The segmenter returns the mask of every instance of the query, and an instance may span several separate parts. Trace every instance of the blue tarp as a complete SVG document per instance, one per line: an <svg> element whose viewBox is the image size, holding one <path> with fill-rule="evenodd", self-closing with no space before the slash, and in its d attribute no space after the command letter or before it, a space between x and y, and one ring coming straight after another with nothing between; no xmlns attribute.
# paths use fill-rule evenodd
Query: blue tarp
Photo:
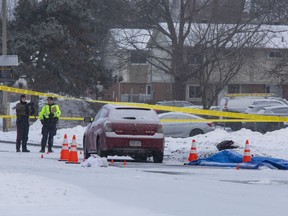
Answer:
<svg viewBox="0 0 288 216"><path fill-rule="evenodd" d="M269 168L274 169L288 170L288 160L281 159L268 157L252 157L252 158L251 162L249 162L243 163L242 161L243 157L244 156L232 150L224 150L212 156L202 159L197 159L199 160L189 162L188 165L198 165L207 166L228 167L236 167L248 169L257 169L264 166Z"/></svg>

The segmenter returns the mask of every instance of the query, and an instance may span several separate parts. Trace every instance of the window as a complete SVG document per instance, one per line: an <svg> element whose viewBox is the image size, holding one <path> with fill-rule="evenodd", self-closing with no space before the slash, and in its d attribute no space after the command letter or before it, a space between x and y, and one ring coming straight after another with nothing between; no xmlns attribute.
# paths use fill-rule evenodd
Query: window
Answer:
<svg viewBox="0 0 288 216"><path fill-rule="evenodd" d="M278 109L274 109L272 112L275 114L281 114L279 115L283 114L287 114L288 113L288 109L286 108L276 108Z"/></svg>
<svg viewBox="0 0 288 216"><path fill-rule="evenodd" d="M228 85L228 93L240 93L240 85L236 84L230 84L232 85Z"/></svg>
<svg viewBox="0 0 288 216"><path fill-rule="evenodd" d="M97 114L96 115L94 119L94 121L97 121L98 119L106 117L106 116L108 112L109 111L105 108L101 108Z"/></svg>
<svg viewBox="0 0 288 216"><path fill-rule="evenodd" d="M268 58L281 58L282 57L282 53L279 51L271 51L270 53L269 51Z"/></svg>
<svg viewBox="0 0 288 216"><path fill-rule="evenodd" d="M189 47L185 49L185 62L186 62L192 65L196 65L203 64L203 55L200 53L196 51Z"/></svg>
<svg viewBox="0 0 288 216"><path fill-rule="evenodd" d="M187 88L189 88L188 91L188 97L191 98L200 98L201 96L201 91L200 86L195 85L191 85Z"/></svg>
<svg viewBox="0 0 288 216"><path fill-rule="evenodd" d="M152 93L152 88L151 84L147 84L146 87L146 94L151 95Z"/></svg>
<svg viewBox="0 0 288 216"><path fill-rule="evenodd" d="M147 55L146 53L142 51L143 52L139 51L130 51L130 63L133 64L146 64L147 62Z"/></svg>
<svg viewBox="0 0 288 216"><path fill-rule="evenodd" d="M199 54L195 55L194 55L191 60L190 63L193 64L203 64L203 57Z"/></svg>

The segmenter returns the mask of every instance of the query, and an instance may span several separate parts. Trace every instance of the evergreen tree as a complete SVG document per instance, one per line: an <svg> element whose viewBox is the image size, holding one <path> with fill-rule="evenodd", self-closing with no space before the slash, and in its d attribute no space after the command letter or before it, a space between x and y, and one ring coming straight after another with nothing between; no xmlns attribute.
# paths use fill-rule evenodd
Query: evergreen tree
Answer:
<svg viewBox="0 0 288 216"><path fill-rule="evenodd" d="M101 40L105 33L99 30L95 24L96 19L92 15L88 1L72 0L61 0L57 1L51 0L19 0L18 4L15 10L15 19L11 24L11 31L13 36L10 42L11 47L13 47L18 55L20 60L20 64L16 71L17 76L26 76L30 85L33 89L42 91L63 92L79 96L89 88L95 88L99 80L102 85L108 85L110 78L110 73L101 67Z"/></svg>

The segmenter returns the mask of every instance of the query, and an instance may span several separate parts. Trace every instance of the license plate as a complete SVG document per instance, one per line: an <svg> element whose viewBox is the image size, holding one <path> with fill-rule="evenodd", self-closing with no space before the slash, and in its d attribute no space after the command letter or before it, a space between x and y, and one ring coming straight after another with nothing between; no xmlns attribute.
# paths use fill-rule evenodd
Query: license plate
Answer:
<svg viewBox="0 0 288 216"><path fill-rule="evenodd" d="M130 140L129 143L130 146L137 147L141 147L141 141L137 140Z"/></svg>

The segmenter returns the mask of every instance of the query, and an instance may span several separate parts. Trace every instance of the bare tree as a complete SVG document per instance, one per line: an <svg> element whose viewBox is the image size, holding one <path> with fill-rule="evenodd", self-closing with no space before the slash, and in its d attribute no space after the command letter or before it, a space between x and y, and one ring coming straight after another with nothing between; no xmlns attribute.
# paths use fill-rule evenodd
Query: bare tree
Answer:
<svg viewBox="0 0 288 216"><path fill-rule="evenodd" d="M288 76L288 68L287 35L287 30L288 18L288 1L284 0L273 1L269 0L249 0L249 8L250 12L254 15L258 13L258 11L266 11L259 16L257 21L267 24L267 28L269 28L267 31L270 36L266 38L267 43L270 43L274 49L271 49L268 55L270 62L269 66L264 69L266 76L271 78L278 79L280 84L287 84ZM272 24L275 26L268 26Z"/></svg>
<svg viewBox="0 0 288 216"><path fill-rule="evenodd" d="M153 32L149 44L151 51L149 57L152 65L162 71L173 76L175 80L175 88L173 94L174 99L184 99L187 80L200 84L201 89L202 103L205 108L209 108L215 101L219 93L224 87L241 69L249 55L251 48L259 46L265 34L260 28L260 24L252 24L258 16L264 16L266 11L258 9L257 14L247 16L247 12L245 6L245 1L239 1L237 8L237 14L233 14L233 24L230 19L231 13L227 13L225 18L225 10L221 12L220 4L224 5L228 1L222 0L180 0L176 1L166 0L153 1L149 0L140 0L136 2L140 10L139 12L146 27ZM194 23L198 20L202 20L200 15L210 11L209 16L205 16L205 23ZM220 10L216 14L215 10Z"/></svg>
<svg viewBox="0 0 288 216"><path fill-rule="evenodd" d="M255 16L256 15L260 12L264 10L266 12L260 16L257 16L258 20L256 21L261 22L268 24L285 24L285 26L288 22L288 9L287 11L288 2L285 0L279 0L275 1L269 0L247 0L247 5L249 6L248 10Z"/></svg>

